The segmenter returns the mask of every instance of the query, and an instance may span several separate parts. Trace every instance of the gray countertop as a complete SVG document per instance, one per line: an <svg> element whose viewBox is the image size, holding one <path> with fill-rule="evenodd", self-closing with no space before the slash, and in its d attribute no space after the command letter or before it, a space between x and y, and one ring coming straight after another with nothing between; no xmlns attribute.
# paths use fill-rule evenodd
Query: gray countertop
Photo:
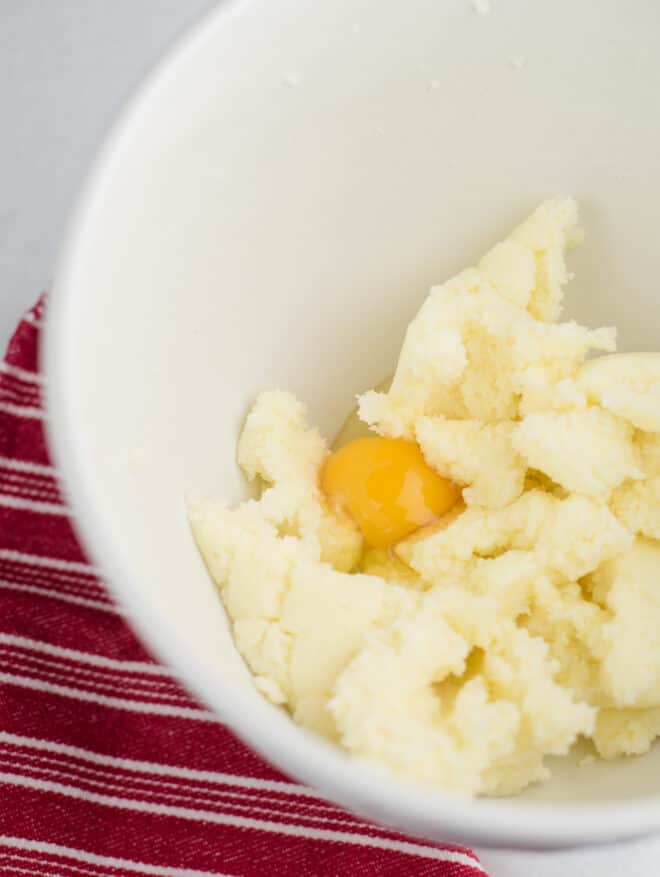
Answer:
<svg viewBox="0 0 660 877"><path fill-rule="evenodd" d="M72 205L94 151L129 93L166 47L198 14L214 5L211 0L45 0L0 0L0 344L2 350L19 315L50 282L52 269Z"/></svg>
<svg viewBox="0 0 660 877"><path fill-rule="evenodd" d="M213 4L213 0L61 0L0 0L0 345L3 349L19 316L49 284L56 255L74 199L95 150L123 102L143 74L183 28ZM532 854L479 851L493 877L601 877L624 874L628 877L646 877L660 866L660 839L606 849L554 854Z"/></svg>

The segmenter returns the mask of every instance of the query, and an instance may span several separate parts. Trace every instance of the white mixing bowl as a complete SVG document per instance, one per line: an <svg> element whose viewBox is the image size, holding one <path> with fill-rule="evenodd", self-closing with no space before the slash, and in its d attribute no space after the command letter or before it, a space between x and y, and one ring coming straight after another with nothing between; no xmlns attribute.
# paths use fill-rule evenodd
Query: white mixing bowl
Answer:
<svg viewBox="0 0 660 877"><path fill-rule="evenodd" d="M657 116L659 6L650 0L493 0L490 14L479 14L468 0L257 0L251 3L224 3L172 52L125 111L92 174L75 219L50 304L45 351L52 440L83 538L145 642L246 741L282 769L349 807L419 835L481 843L554 846L608 841L660 829L660 746L643 758L584 767L563 760L550 783L511 800L458 801L405 784L351 758L302 730L258 694L233 644L221 604L192 541L184 513L184 492L215 493L235 502L245 490L233 457L240 422L257 391L278 386L298 393L327 437L335 433L359 392L391 372L404 329L430 286L472 261L546 195L571 192L581 201L589 239L571 262L577 274L568 313L592 324L618 324L622 349L659 348L660 298L657 291L660 128Z"/></svg>

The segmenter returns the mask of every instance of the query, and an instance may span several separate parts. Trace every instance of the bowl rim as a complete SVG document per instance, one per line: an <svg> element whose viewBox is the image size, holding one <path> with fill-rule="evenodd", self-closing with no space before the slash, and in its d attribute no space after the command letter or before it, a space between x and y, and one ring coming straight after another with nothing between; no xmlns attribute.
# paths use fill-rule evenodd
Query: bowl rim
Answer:
<svg viewBox="0 0 660 877"><path fill-rule="evenodd" d="M571 804L536 801L531 807L524 799L465 799L423 789L354 758L310 733L303 733L287 719L276 734L258 720L250 700L207 671L185 649L180 633L161 615L154 624L154 607L142 596L127 561L123 559L103 515L101 502L95 496L85 459L80 409L69 390L71 363L69 338L76 325L77 272L94 214L112 177L119 155L131 136L135 121L164 85L252 0L221 0L172 43L119 112L84 182L65 235L45 313L41 363L45 376L45 400L48 443L72 509L74 527L86 551L98 564L109 587L137 635L203 703L208 704L242 741L279 769L319 791L322 796L391 827L433 840L443 836L462 843L527 848L556 848L608 843L660 831L660 794L622 802Z"/></svg>

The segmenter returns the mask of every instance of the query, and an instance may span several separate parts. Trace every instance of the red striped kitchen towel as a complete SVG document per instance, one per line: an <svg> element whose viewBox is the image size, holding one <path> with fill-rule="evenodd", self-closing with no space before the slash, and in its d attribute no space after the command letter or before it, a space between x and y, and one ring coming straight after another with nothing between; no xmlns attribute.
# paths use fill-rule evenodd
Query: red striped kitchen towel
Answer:
<svg viewBox="0 0 660 877"><path fill-rule="evenodd" d="M38 352L43 301L21 321L0 368L0 783L0 875L46 877L109 877L113 875L232 875L236 877L400 875L474 877L484 871L471 851L451 844L434 845L373 825L323 800L317 793L285 778L248 749L178 685L166 668L155 662L136 639L76 540L45 443Z"/></svg>

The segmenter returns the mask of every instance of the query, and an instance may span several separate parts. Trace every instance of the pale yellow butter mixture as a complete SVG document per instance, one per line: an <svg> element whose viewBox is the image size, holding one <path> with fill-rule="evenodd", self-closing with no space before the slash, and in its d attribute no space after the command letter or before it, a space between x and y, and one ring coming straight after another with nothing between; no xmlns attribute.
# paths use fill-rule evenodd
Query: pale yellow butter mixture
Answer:
<svg viewBox="0 0 660 877"><path fill-rule="evenodd" d="M380 435L417 440L429 466L462 487L462 502L443 519L386 550L367 548L355 523L327 503L319 487L319 474L329 452L325 440L307 423L304 406L286 391L263 392L249 414L238 445L238 460L247 477L264 483L262 496L232 509L220 500L199 501L189 510L194 534L231 619L235 640L260 689L272 702L286 706L295 720L358 754L427 785L473 794L511 794L550 776L544 757L565 754L580 735L588 737L604 759L644 752L660 732L660 399L660 360L642 354L584 360L591 351L614 352L616 330L558 322L567 279L566 251L581 240L575 201L560 197L547 201L477 264L433 289L409 327L389 392L367 391L359 400L359 416Z"/></svg>

